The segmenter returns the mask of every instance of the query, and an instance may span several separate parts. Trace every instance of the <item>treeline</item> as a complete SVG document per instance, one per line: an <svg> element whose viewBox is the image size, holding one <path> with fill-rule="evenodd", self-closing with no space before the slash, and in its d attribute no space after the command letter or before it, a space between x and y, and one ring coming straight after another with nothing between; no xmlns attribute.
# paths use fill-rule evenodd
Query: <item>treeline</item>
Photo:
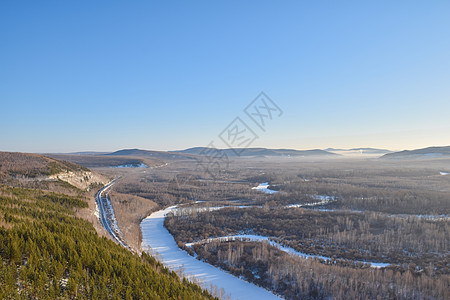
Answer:
<svg viewBox="0 0 450 300"><path fill-rule="evenodd" d="M261 243L237 241L215 242L207 244L195 244L194 249L199 258L228 271L236 276L242 277L249 281L283 295L287 299L423 299L448 299L449 295L448 285L450 284L450 276L431 277L418 274L410 270L402 271L390 269L382 269L364 268L358 269L337 265L324 264L316 260L306 259L290 256L265 242Z"/></svg>
<svg viewBox="0 0 450 300"><path fill-rule="evenodd" d="M0 266L0 299L55 299L59 298L70 299L206 299L213 298L198 286L181 279L150 256L144 253L140 258L108 239L99 237L91 223L75 216L75 211L87 205L81 198L36 190L17 188L0 185L0 255L2 259Z"/></svg>
<svg viewBox="0 0 450 300"><path fill-rule="evenodd" d="M373 299L377 297L403 299L445 299L449 296L448 287L450 280L448 265L448 250L449 230L447 222L433 222L410 217L405 219L389 217L374 213L328 212L299 209L230 208L204 213L195 212L168 216L165 221L165 225L174 237L180 247L206 261L229 271L237 276L243 276L248 280L282 294L291 299L319 299L331 297L338 299ZM238 234L243 232L273 237L281 243L308 254L331 257L330 261L323 261L319 259L308 260L288 255L265 243L247 242L215 242L194 244L193 249L185 246L187 242L199 241L212 237L224 236ZM395 264L384 269L374 269L355 261L389 262Z"/></svg>
<svg viewBox="0 0 450 300"><path fill-rule="evenodd" d="M437 215L450 213L450 194L438 191L416 190L410 190L399 187L396 188L388 187L364 185L348 183L343 179L330 181L326 179L317 179L308 181L293 181L289 183L276 185L276 188L284 192L284 193L275 194L273 198L277 203L296 203L311 202L306 195L328 195L336 197L339 200L330 207L338 208L360 210L368 210L394 214L435 214Z"/></svg>
<svg viewBox="0 0 450 300"><path fill-rule="evenodd" d="M251 199L254 197L264 197L260 194L251 189L252 184L233 181L232 179L226 180L215 180L202 178L202 172L182 173L166 173L162 167L158 172L146 174L130 175L122 179L114 186L114 190L121 193L134 195L149 199L156 203L162 207L184 203L191 203L195 201L222 201L240 199Z"/></svg>
<svg viewBox="0 0 450 300"><path fill-rule="evenodd" d="M340 165L343 169L334 169L332 164L328 170L317 166L312 170L306 170L299 173L295 170L287 168L287 171L274 170L263 175L249 177L249 180L262 182L269 181L273 188L282 192L270 196L277 204L282 205L312 202L310 195L327 195L335 197L339 200L330 207L337 208L360 210L369 210L394 214L450 214L450 194L445 191L450 189L450 182L437 171L425 169L414 169L408 166L402 169L389 166L376 167L370 164L366 170L363 162Z"/></svg>
<svg viewBox="0 0 450 300"><path fill-rule="evenodd" d="M337 212L321 211L297 208L283 209L243 208L238 209L228 208L217 211L212 211L208 213L189 213L188 209L185 215L167 217L165 221L166 226L177 241L186 243L209 238L245 232L276 238L281 243L305 253L352 260L360 260L398 264L414 264L425 270L429 275L440 274L450 274L449 267L446 262L448 257L450 234L450 224L445 221L432 221L411 217L407 218L391 217L376 213Z"/></svg>

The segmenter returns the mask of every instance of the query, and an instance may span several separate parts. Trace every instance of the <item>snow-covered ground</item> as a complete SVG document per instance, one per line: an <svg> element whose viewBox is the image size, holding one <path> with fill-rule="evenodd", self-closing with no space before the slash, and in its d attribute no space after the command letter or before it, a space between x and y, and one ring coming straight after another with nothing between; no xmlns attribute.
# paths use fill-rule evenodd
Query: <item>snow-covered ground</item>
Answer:
<svg viewBox="0 0 450 300"><path fill-rule="evenodd" d="M219 289L223 289L228 296L232 299L280 299L279 297L264 289L253 284L240 279L207 263L197 260L178 247L175 241L164 225L164 219L166 214L172 211L177 207L174 206L158 211L143 220L141 224L141 228L143 237L142 245L142 249L151 253L156 252L159 259L172 270L182 269L184 274L189 278L193 278L205 288L209 288L212 284Z"/></svg>
<svg viewBox="0 0 450 300"><path fill-rule="evenodd" d="M209 206L193 207L191 206L179 207L171 212L176 216L188 215L195 212L196 213L210 212L227 208L240 208L238 209L247 208L262 208L262 206L242 205L227 205L223 206L213 206L207 207Z"/></svg>
<svg viewBox="0 0 450 300"><path fill-rule="evenodd" d="M290 247L283 246L275 241L269 239L268 237L255 235L248 235L243 234L239 235L232 235L220 237L212 238L192 243L187 243L186 246L191 247L195 244L202 243L200 244L209 243L215 241L219 241L242 240L262 242L264 241L286 253L296 256L309 259L313 259L315 258L325 260L327 261L332 259L329 257L317 255L312 255L300 252ZM358 263L370 264L371 267L376 268L382 268L386 267L390 265L389 263L379 263L367 261L353 261L355 264ZM339 260L339 258L336 259Z"/></svg>
<svg viewBox="0 0 450 300"><path fill-rule="evenodd" d="M166 163L164 164L152 167L152 169L160 168L168 165L170 163Z"/></svg>
<svg viewBox="0 0 450 300"><path fill-rule="evenodd" d="M95 209L94 214L96 217L96 218L100 220L100 216L99 207L97 201L95 201Z"/></svg>
<svg viewBox="0 0 450 300"><path fill-rule="evenodd" d="M111 168L148 168L148 165L147 165L143 163L139 164L129 164L114 166L109 167Z"/></svg>
<svg viewBox="0 0 450 300"><path fill-rule="evenodd" d="M336 200L334 196L322 195L308 195L311 197L320 201L310 203L296 204L287 205L287 206L285 207L290 208L309 207L323 205L329 204L331 202L337 201Z"/></svg>
<svg viewBox="0 0 450 300"><path fill-rule="evenodd" d="M271 190L267 187L269 187L269 183L267 182L265 182L260 184L256 187L251 188L268 194L272 194L277 192L278 191Z"/></svg>
<svg viewBox="0 0 450 300"><path fill-rule="evenodd" d="M219 210L220 210L226 207L231 207L229 206L213 206L209 207L207 206L195 207L191 207L187 206L185 207L178 207L178 208L171 211L174 215L179 216L184 215L188 215L195 212L197 213L208 212Z"/></svg>
<svg viewBox="0 0 450 300"><path fill-rule="evenodd" d="M450 220L450 216L446 214L436 215L417 214L416 215L412 214L399 214L397 215L387 215L390 217L394 217L407 218L416 217L420 219L425 219L429 221L448 221Z"/></svg>

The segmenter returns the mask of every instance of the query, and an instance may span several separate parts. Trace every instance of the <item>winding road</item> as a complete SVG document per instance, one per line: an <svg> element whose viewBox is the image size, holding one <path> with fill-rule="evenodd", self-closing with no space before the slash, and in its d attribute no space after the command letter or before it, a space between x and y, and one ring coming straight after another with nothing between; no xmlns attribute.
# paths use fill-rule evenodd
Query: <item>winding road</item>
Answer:
<svg viewBox="0 0 450 300"><path fill-rule="evenodd" d="M99 210L99 217L102 224L105 230L109 233L112 238L125 248L131 251L132 250L128 246L113 228L112 223L116 220L111 220L108 216L104 206L109 206L109 208L113 213L113 208L109 205L107 200L108 194L107 192L111 187L117 180L117 178L106 185L101 189L99 191L96 196L96 199Z"/></svg>

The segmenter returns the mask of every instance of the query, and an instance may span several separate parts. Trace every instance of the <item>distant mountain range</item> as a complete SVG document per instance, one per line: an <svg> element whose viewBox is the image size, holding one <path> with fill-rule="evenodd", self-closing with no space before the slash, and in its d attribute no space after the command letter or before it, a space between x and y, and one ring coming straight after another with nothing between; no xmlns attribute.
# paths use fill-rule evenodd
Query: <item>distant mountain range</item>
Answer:
<svg viewBox="0 0 450 300"><path fill-rule="evenodd" d="M311 157L315 156L322 157L363 156L369 157L392 158L430 158L442 156L450 156L450 145L443 147L431 147L422 149L410 150L395 152L385 149L371 148L367 147L346 149L331 148L306 150L284 149L256 148L238 148L216 149L205 147L195 147L182 150L170 151L160 151L136 149L124 149L113 152L94 152L94 151L63 154L45 154L54 158L67 160L84 166L95 167L120 164L145 163L149 165L157 165L168 160L193 159L197 156L206 155L216 155L215 150L219 150L229 157ZM142 159L147 160L143 162Z"/></svg>
<svg viewBox="0 0 450 300"><path fill-rule="evenodd" d="M216 149L205 147L195 147L186 149L171 151L160 151L137 149L124 149L113 152L93 152L95 151L60 154L45 154L60 159L68 159L62 156L80 156L84 161L87 156L93 157L124 157L147 158L157 159L161 160L192 159L196 156L203 155L215 155L215 150L219 150L223 153L230 157L286 157L290 156L295 157L309 157L313 156L328 157L336 157L350 155L358 155L362 154L369 155L381 155L392 152L390 150L371 148L363 148L343 149L329 148L324 150L320 149L303 150L287 149L253 148L238 148ZM76 162L84 165L81 160ZM94 165L89 166L94 168Z"/></svg>
<svg viewBox="0 0 450 300"><path fill-rule="evenodd" d="M441 147L431 147L413 150L406 150L398 152L390 153L383 155L381 158L393 159L398 158L425 158L427 157L432 158L446 156L450 156L450 146L445 146Z"/></svg>
<svg viewBox="0 0 450 300"><path fill-rule="evenodd" d="M65 153L59 153L59 154L77 155L98 155L107 154L111 152L105 152L89 151L83 151L81 152ZM54 154L58 154L58 153L54 153Z"/></svg>
<svg viewBox="0 0 450 300"><path fill-rule="evenodd" d="M230 157L243 156L295 156L299 157L310 156L333 156L333 157L364 154L365 155L378 156L393 152L387 149L367 148L362 148L340 149L336 148L318 149L305 150L287 149L253 148L228 148L226 149L216 149ZM124 149L112 152L100 152L90 151L67 153L46 153L45 155L61 159L68 159L62 156L79 156L83 158L87 156L95 157L104 156L116 156L143 157L162 160L185 159L192 159L196 156L201 155L213 155L214 149L206 147L194 147L186 149L171 151L161 151L137 149ZM92 164L88 167L95 167L96 165ZM75 163L80 163L84 165L80 160Z"/></svg>
<svg viewBox="0 0 450 300"><path fill-rule="evenodd" d="M276 149L256 148L216 149L204 147L197 147L176 151L159 151L136 149L124 149L109 153L101 152L81 152L62 154L55 154L47 153L46 156L51 157L55 159L67 161L91 168L110 167L128 165L137 165L144 164L148 166L155 166L162 165L165 161L188 160L192 160L199 156L203 155L207 156L216 155L215 150L220 150L229 157L298 157L311 157L315 156L328 157L338 157L341 155L318 149L310 150Z"/></svg>
<svg viewBox="0 0 450 300"><path fill-rule="evenodd" d="M110 167L126 165L135 165L158 166L163 164L168 161L187 160L191 160L203 155L217 155L217 149L229 157L317 157L328 158L353 157L391 159L423 159L443 157L450 157L450 146L443 147L431 147L420 149L395 152L385 149L372 148L366 147L360 148L342 149L334 148L305 150L285 149L255 148L238 148L216 149L205 147L195 147L182 150L172 151L160 151L136 149L124 149L113 152L97 152L91 151L62 154L44 154L48 157L51 157L55 159L69 161L76 164L91 168L100 167ZM0 163L0 170L5 168Z"/></svg>
<svg viewBox="0 0 450 300"><path fill-rule="evenodd" d="M254 148L237 148L229 149L218 149L223 153L230 157L241 156L295 156L299 157L304 156L338 156L340 155L320 149L306 150L282 149ZM187 149L176 151L171 152L194 155L212 155L207 153L213 152L213 149L205 147L196 147Z"/></svg>

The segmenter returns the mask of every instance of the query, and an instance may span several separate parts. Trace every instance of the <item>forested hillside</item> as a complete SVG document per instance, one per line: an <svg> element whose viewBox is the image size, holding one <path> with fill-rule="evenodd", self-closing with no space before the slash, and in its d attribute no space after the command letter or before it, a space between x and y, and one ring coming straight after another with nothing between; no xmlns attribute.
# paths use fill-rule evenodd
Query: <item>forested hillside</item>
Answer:
<svg viewBox="0 0 450 300"><path fill-rule="evenodd" d="M44 156L35 154L8 152L0 152L0 178L7 178L8 176L14 179L21 178L36 178L38 177L54 175L61 172L76 171L90 171L86 168L66 161L61 161Z"/></svg>
<svg viewBox="0 0 450 300"><path fill-rule="evenodd" d="M80 190L87 191L94 189L108 182L107 178L84 167L68 161L55 159L41 155L25 153L9 152L0 152L0 183L12 186L44 189L66 193L79 193Z"/></svg>
<svg viewBox="0 0 450 300"><path fill-rule="evenodd" d="M152 257L144 253L141 257L132 253L104 237L99 236L91 223L76 216L78 211L86 208L85 196L80 190L78 196L52 192L48 190L34 189L0 184L0 254L2 261L0 265L0 299L58 299L179 299L208 299L213 298L198 286L181 279L173 272L164 267ZM48 168L42 156L36 156L42 164L38 166L35 176L41 176L41 170ZM28 172L29 168L22 168Z"/></svg>

